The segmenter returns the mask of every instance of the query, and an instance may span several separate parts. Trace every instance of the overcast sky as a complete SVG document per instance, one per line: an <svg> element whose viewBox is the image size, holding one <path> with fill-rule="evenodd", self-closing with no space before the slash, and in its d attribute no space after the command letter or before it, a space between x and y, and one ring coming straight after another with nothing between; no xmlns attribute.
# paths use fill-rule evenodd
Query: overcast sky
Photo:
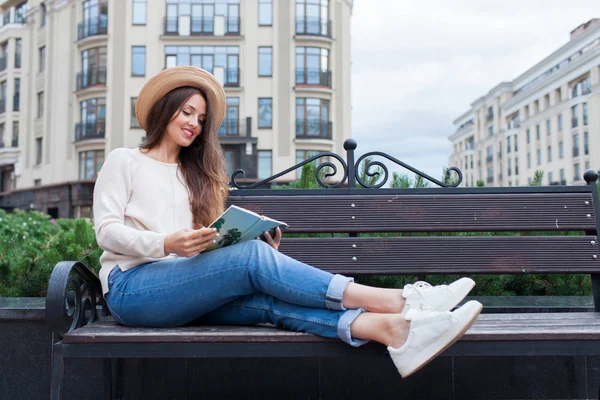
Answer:
<svg viewBox="0 0 600 400"><path fill-rule="evenodd" d="M408 0L355 0L351 19L352 101L352 137L357 140L359 153L370 151L383 151L439 179L443 167L447 166L452 147L448 138L454 131L453 120L468 110L471 103L502 81L510 81L568 42L570 31L594 17L600 18L600 1L596 0ZM398 172L409 172L398 167Z"/></svg>

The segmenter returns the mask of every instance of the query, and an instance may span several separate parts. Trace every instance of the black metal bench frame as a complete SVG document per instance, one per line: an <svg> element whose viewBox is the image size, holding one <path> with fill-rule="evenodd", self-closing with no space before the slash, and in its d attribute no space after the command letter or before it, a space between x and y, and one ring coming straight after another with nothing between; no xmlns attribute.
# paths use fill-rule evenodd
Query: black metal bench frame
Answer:
<svg viewBox="0 0 600 400"><path fill-rule="evenodd" d="M600 224L600 203L596 186L598 175L595 171L585 171L586 186L458 188L463 174L456 168L449 168L458 175L454 184L441 182L384 153L377 152L367 153L354 162L356 142L350 139L345 142L346 160L333 153L322 153L256 184L244 186L235 180L244 172L236 171L233 175L230 202L291 223L290 233L321 233L344 232L348 236L327 238L327 252L323 251L322 238L284 238L279 251L329 271L348 274L381 274L392 275L498 273L517 274L542 273L584 273L591 274L595 312L584 313L540 314L532 319L531 314L484 314L459 342L445 352L445 356L554 355L600 355L600 272L597 229ZM60 398L64 359L78 357L107 359L107 397L114 397L114 375L118 373L114 359L133 358L258 357L332 357L351 354L355 355L382 354L385 348L375 343L355 349L339 341L266 327L185 327L168 330L129 328L117 325L109 315L97 276L81 263L64 261L55 266L49 284L46 303L46 320L53 333L51 399ZM308 190L268 190L256 188L321 157L335 158L343 167L343 177L336 183L323 182L318 172L326 167L338 170L329 160L317 167L317 181L326 189ZM382 162L372 161L367 169L376 166L383 169L384 175L374 186L361 181L357 170L362 160L370 156L384 157L444 188L432 189L379 189L387 182L388 170ZM480 236L435 236L365 237L362 233L385 232L480 232L512 231L580 230L583 236L512 236L488 238ZM394 250L403 255L403 263L388 254ZM304 207L297 216L292 206L299 204ZM511 246L518 246L518 254L510 253ZM473 244L473 257L468 253ZM356 188L357 181L364 188Z"/></svg>

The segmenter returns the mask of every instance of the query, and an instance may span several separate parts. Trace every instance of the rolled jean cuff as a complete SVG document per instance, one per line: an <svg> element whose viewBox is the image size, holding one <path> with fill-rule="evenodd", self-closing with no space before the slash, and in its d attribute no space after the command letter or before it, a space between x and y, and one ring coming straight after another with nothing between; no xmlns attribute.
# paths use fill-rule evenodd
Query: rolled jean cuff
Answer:
<svg viewBox="0 0 600 400"><path fill-rule="evenodd" d="M342 300L343 294L345 289L349 283L354 281L354 279L349 277L341 276L343 275L335 274L331 280L326 293L326 307L330 309L335 310L345 311L347 309L342 306Z"/></svg>
<svg viewBox="0 0 600 400"><path fill-rule="evenodd" d="M365 344L369 342L369 340L352 338L351 333L350 325L361 313L367 310L360 308L346 311L340 318L338 323L337 330L337 334L340 339L354 347L358 347Z"/></svg>

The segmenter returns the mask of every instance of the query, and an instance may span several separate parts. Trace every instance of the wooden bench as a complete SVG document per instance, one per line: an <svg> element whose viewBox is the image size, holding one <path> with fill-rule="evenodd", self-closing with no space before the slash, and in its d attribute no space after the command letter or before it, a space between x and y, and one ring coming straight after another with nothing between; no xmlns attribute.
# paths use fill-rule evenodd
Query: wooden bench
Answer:
<svg viewBox="0 0 600 400"><path fill-rule="evenodd" d="M462 339L443 354L452 356L541 355L600 355L600 267L598 237L600 206L596 184L598 173L589 170L583 175L588 185L540 187L390 189L374 188L355 188L357 166L365 156L383 156L440 184L434 179L383 153L369 153L354 162L355 141L345 142L347 161L329 152L323 155L342 161L345 187L304 190L239 189L231 191L229 202L290 223L289 233L338 233L327 237L300 238L284 237L279 251L324 270L349 275L500 274L591 274L595 312L575 313L483 314ZM51 397L56 399L60 397L64 357L123 358L264 357L322 357L366 354L385 350L379 344L369 344L357 349L339 341L267 327L190 326L170 329L145 329L120 326L110 317L102 298L99 280L86 266L76 262L61 262L55 268L50 279L46 307L46 319L54 334ZM531 232L527 235L481 235L485 232ZM368 236L380 232L404 234L384 237ZM470 232L474 235L447 236L447 232ZM415 235L423 232L441 234L432 236ZM580 235L567 235L566 231L578 231ZM271 178L294 170L295 166Z"/></svg>

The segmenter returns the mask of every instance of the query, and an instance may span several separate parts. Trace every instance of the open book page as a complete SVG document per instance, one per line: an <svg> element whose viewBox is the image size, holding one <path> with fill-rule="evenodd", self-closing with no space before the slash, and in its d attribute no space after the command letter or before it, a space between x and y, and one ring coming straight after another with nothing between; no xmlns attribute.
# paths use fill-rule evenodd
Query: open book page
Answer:
<svg viewBox="0 0 600 400"><path fill-rule="evenodd" d="M218 230L219 236L216 244L211 244L204 252L238 243L254 239L267 230L274 230L275 227L281 226L282 231L288 226L285 223L261 216L256 213L234 205L232 205L214 222L209 226Z"/></svg>

